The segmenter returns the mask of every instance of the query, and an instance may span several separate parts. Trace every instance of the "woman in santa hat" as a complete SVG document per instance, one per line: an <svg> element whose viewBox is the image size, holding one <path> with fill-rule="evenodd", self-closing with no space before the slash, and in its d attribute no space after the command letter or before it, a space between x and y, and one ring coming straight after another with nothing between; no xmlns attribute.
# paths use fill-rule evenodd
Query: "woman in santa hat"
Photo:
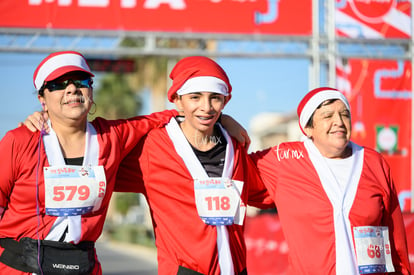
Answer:
<svg viewBox="0 0 414 275"><path fill-rule="evenodd" d="M49 134L44 131L31 132L25 127L20 127L10 131L0 140L0 218L0 274L102 274L101 267L96 255L94 244L101 234L113 189L118 166L122 159L150 129L166 123L177 111L171 111L125 120L108 121L100 117L89 123L87 117L93 104L93 75L85 59L80 53L72 51L65 51L50 54L38 65L33 78L39 101L49 118L48 125L41 124L43 129L50 129Z"/></svg>
<svg viewBox="0 0 414 275"><path fill-rule="evenodd" d="M365 274L410 274L410 266L407 250L405 229L397 195L389 166L381 155L374 150L360 146L350 141L351 133L351 115L348 101L342 93L335 89L323 87L311 91L303 98L298 107L299 126L307 138L302 142L285 142L264 151L251 154L262 178L276 204L284 233L289 249L289 274L342 275Z"/></svg>
<svg viewBox="0 0 414 275"><path fill-rule="evenodd" d="M181 59L172 70L170 77L173 82L168 92L168 99L176 104L177 108L185 115L180 119L172 118L166 127L152 130L147 136L123 162L118 173L116 191L127 191L134 188L145 195L149 205L153 223L158 254L158 274L206 274L223 275L246 274L246 250L243 233L245 214L247 204L263 208L275 207L270 198L246 153L246 148L231 138L218 122L223 109L231 97L232 87L224 70L215 62L207 57L195 56Z"/></svg>

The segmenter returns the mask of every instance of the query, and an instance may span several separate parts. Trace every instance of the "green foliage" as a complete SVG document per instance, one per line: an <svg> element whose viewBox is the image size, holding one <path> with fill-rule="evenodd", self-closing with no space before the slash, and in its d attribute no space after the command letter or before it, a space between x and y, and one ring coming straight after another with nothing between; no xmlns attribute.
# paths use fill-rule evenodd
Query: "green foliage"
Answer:
<svg viewBox="0 0 414 275"><path fill-rule="evenodd" d="M167 66L169 58L160 56L140 56L135 59L136 67L136 71L131 78L131 84L136 90L140 90L149 89L154 92L158 92L155 90L159 90L161 92L166 92L167 88L167 81L168 77L167 70Z"/></svg>
<svg viewBox="0 0 414 275"><path fill-rule="evenodd" d="M116 197L115 206L117 212L124 216L127 214L130 207L133 206L139 205L139 198L137 194L135 193L118 193Z"/></svg>
<svg viewBox="0 0 414 275"><path fill-rule="evenodd" d="M149 229L142 225L138 224L131 224L129 225L119 225L112 228L107 232L110 239L121 242L128 243L143 245L143 246L155 248L154 238L152 229Z"/></svg>
<svg viewBox="0 0 414 275"><path fill-rule="evenodd" d="M100 80L98 89L94 91L94 101L96 104L96 112L93 117L100 116L109 119L129 118L137 115L142 105L140 99L130 86L126 75L118 74L107 74Z"/></svg>

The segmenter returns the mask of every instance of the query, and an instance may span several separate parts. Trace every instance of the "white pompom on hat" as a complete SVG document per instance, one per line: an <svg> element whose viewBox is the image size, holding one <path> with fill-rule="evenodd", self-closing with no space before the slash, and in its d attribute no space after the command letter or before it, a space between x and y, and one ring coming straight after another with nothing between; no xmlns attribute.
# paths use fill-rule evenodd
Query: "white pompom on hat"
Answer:
<svg viewBox="0 0 414 275"><path fill-rule="evenodd" d="M34 86L38 92L46 81L51 81L67 73L75 71L79 71L84 72L88 74L92 77L94 76L89 67L86 60L83 55L77 52L73 51L63 51L59 52L53 53L48 56L39 64L34 73L33 78Z"/></svg>
<svg viewBox="0 0 414 275"><path fill-rule="evenodd" d="M346 97L338 90L333 88L327 87L321 87L312 90L307 94L305 96L298 105L297 112L299 119L299 125L303 133L306 135L304 130L311 117L317 108L320 104L327 100L335 99L339 99L345 104L346 108L350 111L350 106L348 101Z"/></svg>

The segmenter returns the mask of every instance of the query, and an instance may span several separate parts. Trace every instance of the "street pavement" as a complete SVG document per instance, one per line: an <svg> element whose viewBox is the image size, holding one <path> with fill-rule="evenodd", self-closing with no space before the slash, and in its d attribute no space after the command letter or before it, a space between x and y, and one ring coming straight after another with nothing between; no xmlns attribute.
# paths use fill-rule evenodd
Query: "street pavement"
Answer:
<svg viewBox="0 0 414 275"><path fill-rule="evenodd" d="M157 269L156 248L150 248L124 243L115 242L104 240L97 240L96 246L98 258L101 263L103 271L103 275L157 275Z"/></svg>

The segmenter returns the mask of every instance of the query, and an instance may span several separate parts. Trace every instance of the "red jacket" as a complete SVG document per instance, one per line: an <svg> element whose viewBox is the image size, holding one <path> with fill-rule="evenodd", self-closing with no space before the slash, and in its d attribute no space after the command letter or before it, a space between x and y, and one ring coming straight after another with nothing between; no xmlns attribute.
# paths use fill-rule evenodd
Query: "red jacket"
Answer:
<svg viewBox="0 0 414 275"><path fill-rule="evenodd" d="M18 240L24 237L37 238L38 231L41 239L45 238L57 217L45 215L44 204L44 192L43 167L49 166L43 143L38 147L40 132L33 133L25 127L20 127L8 132L0 142L0 165L1 169L0 178L0 206L6 209L0 223L0 238L12 238ZM99 165L104 166L107 184L107 189L100 210L82 216L82 224L81 241L96 241L101 234L115 182L115 178L120 162L149 130L162 125L167 122L172 116L178 114L174 111L167 111L146 116L133 118L127 120L115 120L111 121L100 118L95 119L92 123L98 135L99 149ZM24 274L24 273L8 267L0 262L0 274ZM38 216L36 212L36 178L38 178L39 195L40 225L38 225ZM101 272L99 262L97 262L94 274ZM4 250L0 246L0 253Z"/></svg>
<svg viewBox="0 0 414 275"><path fill-rule="evenodd" d="M256 164L262 178L276 204L282 227L289 249L289 274L295 275L300 274L336 274L336 268L335 233L333 215L333 208L327 196L316 171L302 142L286 142L264 151L250 155ZM410 266L408 257L404 224L396 192L388 165L380 154L369 148L364 148L363 166L356 194L349 215L351 227L358 226L388 226L389 230L393 263L397 274L409 274Z"/></svg>
<svg viewBox="0 0 414 275"><path fill-rule="evenodd" d="M125 191L135 187L135 192L140 192L145 195L149 205L153 223L158 254L158 274L176 274L179 266L185 267L204 274L220 274L217 249L217 231L215 226L207 225L202 221L197 212L195 202L193 178L181 158L176 152L173 144L164 127L152 130L140 144L122 163L118 173L116 191ZM244 148L234 140L235 148L233 179L245 182L241 197L242 201L246 204L265 208L274 206ZM240 272L246 268L246 249L243 234L244 226L236 225L227 226L235 272Z"/></svg>

